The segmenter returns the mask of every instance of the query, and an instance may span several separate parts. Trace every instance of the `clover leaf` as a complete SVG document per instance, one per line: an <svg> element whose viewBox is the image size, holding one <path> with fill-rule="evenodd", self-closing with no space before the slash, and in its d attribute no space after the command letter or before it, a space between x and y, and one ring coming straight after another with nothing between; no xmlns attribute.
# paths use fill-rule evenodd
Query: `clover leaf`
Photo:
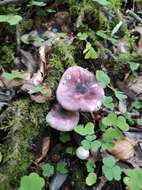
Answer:
<svg viewBox="0 0 142 190"><path fill-rule="evenodd" d="M24 176L21 178L20 187L18 190L42 190L43 186L44 188L45 183L44 179L37 174L37 173L34 172L32 173L28 176Z"/></svg>
<svg viewBox="0 0 142 190"><path fill-rule="evenodd" d="M116 165L116 161L112 158L114 157L107 157L109 158L104 158L103 160L103 164L104 164L102 168L102 170L104 174L107 179L107 180L112 181L114 179L118 181L121 179L121 169L120 167Z"/></svg>
<svg viewBox="0 0 142 190"><path fill-rule="evenodd" d="M108 75L103 71L101 70L97 70L96 72L96 76L97 80L101 83L104 88L110 83L110 79Z"/></svg>
<svg viewBox="0 0 142 190"><path fill-rule="evenodd" d="M103 101L103 105L107 108L111 110L115 109L114 108L113 98L110 96L105 96L104 100Z"/></svg>
<svg viewBox="0 0 142 190"><path fill-rule="evenodd" d="M47 163L48 164L44 164L42 167L43 171L43 175L46 177L49 177L53 175L54 173L54 166L51 165Z"/></svg>
<svg viewBox="0 0 142 190"><path fill-rule="evenodd" d="M94 124L90 122L88 122L85 126L84 128L84 125L78 125L74 128L75 132L76 132L81 135L83 136L90 135L94 134Z"/></svg>
<svg viewBox="0 0 142 190"><path fill-rule="evenodd" d="M141 169L137 169L137 168L135 169L126 169L124 172L126 175L123 180L125 184L129 187L129 190L140 190L142 187L142 171Z"/></svg>
<svg viewBox="0 0 142 190"><path fill-rule="evenodd" d="M64 174L68 172L67 167L67 163L65 162L60 162L62 163L58 163L57 166L56 170L61 173Z"/></svg>
<svg viewBox="0 0 142 190"><path fill-rule="evenodd" d="M96 181L97 177L95 173L89 173L86 179L86 184L89 186L91 186L96 183Z"/></svg>

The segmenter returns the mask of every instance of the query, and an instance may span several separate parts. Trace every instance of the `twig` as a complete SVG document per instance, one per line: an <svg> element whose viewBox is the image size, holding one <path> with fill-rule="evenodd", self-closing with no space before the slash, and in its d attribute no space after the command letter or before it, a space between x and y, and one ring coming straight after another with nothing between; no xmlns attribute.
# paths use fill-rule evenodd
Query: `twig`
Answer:
<svg viewBox="0 0 142 190"><path fill-rule="evenodd" d="M127 10L126 13L127 14L131 16L137 20L138 22L142 24L142 19L135 13L131 10Z"/></svg>
<svg viewBox="0 0 142 190"><path fill-rule="evenodd" d="M21 47L20 36L20 29L19 24L17 24L16 29L16 42L17 48L16 46L17 50L17 55L19 55Z"/></svg>
<svg viewBox="0 0 142 190"><path fill-rule="evenodd" d="M93 190L101 190L105 184L106 183L106 179L103 177L101 177L100 180L99 184L96 186L91 189Z"/></svg>

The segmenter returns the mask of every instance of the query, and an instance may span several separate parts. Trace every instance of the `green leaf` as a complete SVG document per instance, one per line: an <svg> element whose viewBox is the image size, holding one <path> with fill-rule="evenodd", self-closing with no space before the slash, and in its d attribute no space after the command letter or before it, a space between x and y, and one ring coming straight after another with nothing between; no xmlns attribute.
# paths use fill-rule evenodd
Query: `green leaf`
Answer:
<svg viewBox="0 0 142 190"><path fill-rule="evenodd" d="M77 35L77 37L80 38L78 39L83 41L87 40L88 36L89 35L85 32L79 32Z"/></svg>
<svg viewBox="0 0 142 190"><path fill-rule="evenodd" d="M97 59L98 58L98 54L94 49L92 46L85 55L85 59Z"/></svg>
<svg viewBox="0 0 142 190"><path fill-rule="evenodd" d="M90 141L86 140L82 140L81 142L81 146L82 145L84 149L89 150L90 148L90 144L91 146Z"/></svg>
<svg viewBox="0 0 142 190"><path fill-rule="evenodd" d="M111 171L112 171L112 174L115 180L119 181L121 178L121 170L119 166L114 166Z"/></svg>
<svg viewBox="0 0 142 190"><path fill-rule="evenodd" d="M33 172L33 174L32 172L29 176L25 176L21 178L20 187L18 190L42 190L43 186L44 188L45 183L44 179L38 175L39 174Z"/></svg>
<svg viewBox="0 0 142 190"><path fill-rule="evenodd" d="M91 146L90 149L94 152L96 152L101 146L101 142L98 140L91 142Z"/></svg>
<svg viewBox="0 0 142 190"><path fill-rule="evenodd" d="M41 1L33 0L31 1L31 5L40 6L46 6L46 3Z"/></svg>
<svg viewBox="0 0 142 190"><path fill-rule="evenodd" d="M92 162L94 161L88 160L86 164L87 172L89 173L93 173L95 168L96 168L95 164Z"/></svg>
<svg viewBox="0 0 142 190"><path fill-rule="evenodd" d="M140 169L136 169L137 168L133 169L128 169L124 170L124 172L126 175L123 180L125 184L129 187L130 190L140 190L142 187L142 170Z"/></svg>
<svg viewBox="0 0 142 190"><path fill-rule="evenodd" d="M106 6L110 4L111 3L107 0L92 0L100 4L101 5Z"/></svg>
<svg viewBox="0 0 142 190"><path fill-rule="evenodd" d="M0 15L0 22L6 22L10 24L11 25L17 25L22 19L22 17L18 15Z"/></svg>
<svg viewBox="0 0 142 190"><path fill-rule="evenodd" d="M112 128L112 127L108 129L107 129L103 135L103 141L108 142L113 142L114 140L118 140L123 138L124 136L122 132L118 129Z"/></svg>
<svg viewBox="0 0 142 190"><path fill-rule="evenodd" d="M82 124L78 125L74 128L74 130L75 132L83 136L87 135L86 134L85 128L84 125L80 125Z"/></svg>
<svg viewBox="0 0 142 190"><path fill-rule="evenodd" d="M102 121L103 125L108 126L115 126L117 123L117 118L116 113L115 115L112 111L112 113L109 113L107 117L103 118Z"/></svg>
<svg viewBox="0 0 142 190"><path fill-rule="evenodd" d="M64 174L68 172L67 167L67 163L65 162L60 162L62 163L58 163L57 166L56 170L61 173Z"/></svg>
<svg viewBox="0 0 142 190"><path fill-rule="evenodd" d="M90 122L88 122L85 126L85 127L82 125L78 125L74 128L75 132L76 132L81 135L83 136L90 135L94 134L94 124Z"/></svg>
<svg viewBox="0 0 142 190"><path fill-rule="evenodd" d="M47 9L47 12L50 13L55 13L57 11L53 9Z"/></svg>
<svg viewBox="0 0 142 190"><path fill-rule="evenodd" d="M85 137L88 141L92 141L96 139L96 135L89 135Z"/></svg>
<svg viewBox="0 0 142 190"><path fill-rule="evenodd" d="M140 109L142 106L141 102L139 101L136 101L132 102L132 107L136 109Z"/></svg>
<svg viewBox="0 0 142 190"><path fill-rule="evenodd" d="M3 157L1 151L0 154L0 164L1 162Z"/></svg>
<svg viewBox="0 0 142 190"><path fill-rule="evenodd" d="M96 35L111 42L111 43L115 45L116 43L117 45L117 40L111 37L104 32L106 31L100 30L96 32Z"/></svg>
<svg viewBox="0 0 142 190"><path fill-rule="evenodd" d="M47 87L41 86L36 86L38 87L34 87L32 90L32 93L39 93L39 92L43 94L48 94L49 93L49 89L45 88Z"/></svg>
<svg viewBox="0 0 142 190"><path fill-rule="evenodd" d="M21 36L21 41L26 44L29 44L29 35L27 34L25 34Z"/></svg>
<svg viewBox="0 0 142 190"><path fill-rule="evenodd" d="M108 75L103 71L101 70L97 70L96 72L96 76L97 80L101 83L104 88L110 83L110 79Z"/></svg>
<svg viewBox="0 0 142 190"><path fill-rule="evenodd" d="M96 181L97 177L95 173L89 173L86 179L86 184L89 186L91 186L96 183Z"/></svg>
<svg viewBox="0 0 142 190"><path fill-rule="evenodd" d="M102 168L102 170L106 178L110 181L112 181L114 179L118 181L121 179L121 171L120 167L116 165L116 161L112 158L114 157L107 157L109 158L104 158L103 160L103 164L104 164Z"/></svg>
<svg viewBox="0 0 142 190"><path fill-rule="evenodd" d="M125 100L127 97L127 96L123 94L123 92L115 90L114 92L116 97L121 101Z"/></svg>
<svg viewBox="0 0 142 190"><path fill-rule="evenodd" d="M132 72L136 71L139 67L141 65L139 63L131 62L129 62L129 65Z"/></svg>
<svg viewBox="0 0 142 190"><path fill-rule="evenodd" d="M85 129L84 127L86 135L90 135L94 134L94 124L92 122L88 122L85 126Z"/></svg>
<svg viewBox="0 0 142 190"><path fill-rule="evenodd" d="M107 97L106 95L103 101L103 105L107 108L113 110L114 109L114 105L112 97L110 96Z"/></svg>
<svg viewBox="0 0 142 190"><path fill-rule="evenodd" d="M19 79L24 79L24 78L21 72L17 71L13 71L10 73L4 72L2 73L2 77L3 77L8 80Z"/></svg>
<svg viewBox="0 0 142 190"><path fill-rule="evenodd" d="M137 119L137 124L141 126L142 126L142 119Z"/></svg>
<svg viewBox="0 0 142 190"><path fill-rule="evenodd" d="M101 149L104 150L111 150L113 148L114 144L113 142L107 142L102 140L101 143Z"/></svg>
<svg viewBox="0 0 142 190"><path fill-rule="evenodd" d="M119 116L117 120L117 125L120 129L124 131L128 131L129 130L129 126L126 122L126 120L123 116Z"/></svg>
<svg viewBox="0 0 142 190"><path fill-rule="evenodd" d="M59 140L64 143L68 142L69 140L70 142L70 137L69 133L66 133L60 132L60 135Z"/></svg>
<svg viewBox="0 0 142 190"><path fill-rule="evenodd" d="M67 147L66 152L71 155L75 155L76 153L76 148L74 147Z"/></svg>
<svg viewBox="0 0 142 190"><path fill-rule="evenodd" d="M43 176L48 177L52 176L54 173L54 167L50 164L46 163L48 164L44 164L42 167L43 171Z"/></svg>
<svg viewBox="0 0 142 190"><path fill-rule="evenodd" d="M91 44L92 43L87 42L86 44L86 48L84 49L83 54L87 53L90 49L92 47Z"/></svg>
<svg viewBox="0 0 142 190"><path fill-rule="evenodd" d="M105 158L103 159L103 163L106 167L110 168L114 167L116 162L114 158L110 156L111 157Z"/></svg>

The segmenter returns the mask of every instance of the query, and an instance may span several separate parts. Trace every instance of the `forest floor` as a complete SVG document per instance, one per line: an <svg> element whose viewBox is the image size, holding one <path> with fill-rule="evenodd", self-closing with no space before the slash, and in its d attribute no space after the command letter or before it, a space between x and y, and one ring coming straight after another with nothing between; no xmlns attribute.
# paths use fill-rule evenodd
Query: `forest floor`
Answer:
<svg viewBox="0 0 142 190"><path fill-rule="evenodd" d="M0 190L110 190L122 190L126 189L133 190L142 190L142 155L142 0L25 0L0 0L0 36ZM76 81L83 81L87 80L87 89L90 93L83 101L90 101L93 97L90 85L92 76L94 84L100 86L100 92L95 90L95 95L100 102L99 109L92 109L92 104L85 102L85 108L79 106L82 97L84 97L86 92L86 87L77 89L81 95L73 94L69 107L73 107L71 110L64 106L65 97L72 92L72 86L76 85ZM66 91L69 91L59 98L57 90L61 83L61 78L68 68L77 68L79 73L72 73L75 79L68 84ZM58 101L67 110L58 110L57 119L54 125L47 116ZM76 114L78 118L77 124L70 129L68 127L72 121L69 114ZM75 104L72 102L76 96L79 97ZM84 73L88 73L90 77L86 77ZM67 117L68 121L62 119Z"/></svg>

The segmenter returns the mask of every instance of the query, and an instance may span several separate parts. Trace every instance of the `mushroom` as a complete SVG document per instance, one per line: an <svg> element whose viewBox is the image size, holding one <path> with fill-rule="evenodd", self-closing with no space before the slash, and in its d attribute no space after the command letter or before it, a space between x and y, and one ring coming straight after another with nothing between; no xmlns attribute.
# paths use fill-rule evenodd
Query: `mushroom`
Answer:
<svg viewBox="0 0 142 190"><path fill-rule="evenodd" d="M74 127L78 124L79 120L79 112L71 112L64 109L58 104L56 104L47 115L46 118L47 124L48 122L50 126L55 129L61 131L69 131L73 130Z"/></svg>
<svg viewBox="0 0 142 190"><path fill-rule="evenodd" d="M83 68L79 66L73 66L69 68L68 68L63 75L59 83L56 94L58 102L59 102L64 109L71 111L82 111L91 112L99 110L102 104L102 101L104 96L104 92L103 88L97 81L93 73L89 72L88 70Z"/></svg>
<svg viewBox="0 0 142 190"><path fill-rule="evenodd" d="M80 148L79 146L76 150L76 155L79 159L84 160L88 158L89 156L89 150L84 149L81 145Z"/></svg>

